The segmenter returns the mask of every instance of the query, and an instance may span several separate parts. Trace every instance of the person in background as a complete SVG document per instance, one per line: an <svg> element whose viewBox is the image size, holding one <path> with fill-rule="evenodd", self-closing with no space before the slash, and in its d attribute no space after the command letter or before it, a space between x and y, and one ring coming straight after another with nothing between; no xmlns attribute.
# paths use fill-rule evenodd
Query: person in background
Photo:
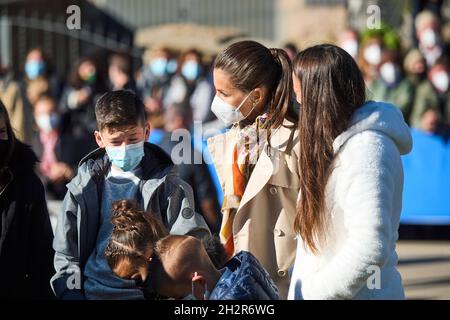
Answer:
<svg viewBox="0 0 450 320"><path fill-rule="evenodd" d="M32 107L40 96L48 91L55 97L59 98L61 94L61 83L56 75L52 72L50 64L43 52L41 48L32 48L27 54L24 64L24 72L23 76L19 81L20 98L22 98L23 108L23 125L21 135L24 135L24 142L31 145L32 141L33 128L35 125L33 115Z"/></svg>
<svg viewBox="0 0 450 320"><path fill-rule="evenodd" d="M69 76L68 83L59 104L58 110L61 115L60 132L60 160L68 164L72 167L77 168L80 161L85 155L97 147L93 134L96 129L96 124L94 108L96 102L103 93L107 91L107 87L103 79L101 71L98 65L93 58L85 57L75 64Z"/></svg>
<svg viewBox="0 0 450 320"><path fill-rule="evenodd" d="M52 244L53 234L47 209L43 185L34 171L38 159L30 148L16 139L5 106L0 102L0 253L0 299L54 299L49 283L50 277L54 273Z"/></svg>
<svg viewBox="0 0 450 320"><path fill-rule="evenodd" d="M446 127L450 126L450 103L449 80L449 63L447 57L443 57L436 61L435 65L430 68L428 72L428 78L421 83L417 89L411 121L412 126L423 130L427 132L438 133L443 131L447 131Z"/></svg>
<svg viewBox="0 0 450 320"><path fill-rule="evenodd" d="M351 28L347 28L341 33L339 41L339 46L349 53L356 61L358 60L359 40L359 36L357 31L356 30Z"/></svg>
<svg viewBox="0 0 450 320"><path fill-rule="evenodd" d="M59 138L60 115L58 114L56 101L52 96L45 94L38 99L34 106L34 115L38 130L34 136L33 149L36 153L40 161L38 171L44 182L47 198L53 200L62 200L67 190L65 186L74 176L75 169L65 163L58 160L59 156L60 143Z"/></svg>
<svg viewBox="0 0 450 320"><path fill-rule="evenodd" d="M12 128L16 134L16 139L26 143L31 143L33 135L32 128L29 117L30 110L28 109L29 105L23 101L22 92L18 82L13 79L12 73L9 67L5 65L0 65L0 100L2 100L8 112Z"/></svg>
<svg viewBox="0 0 450 320"><path fill-rule="evenodd" d="M152 112L154 112L162 108L162 102L167 95L167 91L170 85L170 81L177 69L177 63L175 55L172 51L167 48L164 47L155 49L151 51L146 51L144 58L145 63L138 76L137 84L147 109Z"/></svg>
<svg viewBox="0 0 450 320"><path fill-rule="evenodd" d="M418 47L421 52L424 56L428 67L433 66L438 59L442 56L448 55L448 47L443 41L441 33L441 25L438 17L429 11L424 11L416 16L415 23L415 28L416 34L418 41Z"/></svg>
<svg viewBox="0 0 450 320"><path fill-rule="evenodd" d="M401 62L400 52L396 51L386 50L379 69L380 78L374 81L371 87L372 93L372 99L391 103L398 107L402 112L405 119L408 123L414 101L414 87L404 75Z"/></svg>
<svg viewBox="0 0 450 320"><path fill-rule="evenodd" d="M209 120L210 112L210 105L212 100L213 92L211 83L206 78L207 73L204 66L201 53L195 49L191 49L181 54L179 61L178 72L172 79L166 96L163 102L164 109L165 108L174 103L188 103L192 109L193 121L199 121L204 122Z"/></svg>
<svg viewBox="0 0 450 320"><path fill-rule="evenodd" d="M220 207L217 198L217 194L207 165L201 152L197 151L194 147L191 134L188 130L192 120L192 112L189 105L173 104L167 108L164 112L165 133L162 139L158 144L165 152L171 156L172 160L177 166L180 178L191 186L194 192L194 197L197 211L203 215L212 233L218 234L220 230L221 220ZM181 141L178 140L180 136L181 134ZM174 141L175 137L179 137Z"/></svg>
<svg viewBox="0 0 450 320"><path fill-rule="evenodd" d="M420 50L416 49L411 49L406 55L404 59L404 63L403 63L406 76L411 83L415 88L426 78L427 74L427 68L425 59Z"/></svg>
<svg viewBox="0 0 450 320"><path fill-rule="evenodd" d="M283 50L287 53L291 61L293 61L293 60L297 54L298 53L298 49L296 45L292 42L288 42L283 46Z"/></svg>
<svg viewBox="0 0 450 320"><path fill-rule="evenodd" d="M371 87L374 82L379 78L379 68L382 58L384 47L383 42L381 37L377 36L370 36L362 42L359 55L358 53L358 64L364 78L364 80L370 92L371 91Z"/></svg>
<svg viewBox="0 0 450 320"><path fill-rule="evenodd" d="M130 90L138 94L137 88L133 76L131 57L125 53L115 53L110 56L109 63L108 71L110 86L110 90Z"/></svg>

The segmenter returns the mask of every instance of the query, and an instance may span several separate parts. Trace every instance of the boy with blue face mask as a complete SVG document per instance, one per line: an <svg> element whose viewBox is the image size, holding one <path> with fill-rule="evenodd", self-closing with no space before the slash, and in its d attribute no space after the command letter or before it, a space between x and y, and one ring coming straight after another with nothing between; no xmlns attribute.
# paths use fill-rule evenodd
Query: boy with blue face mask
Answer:
<svg viewBox="0 0 450 320"><path fill-rule="evenodd" d="M92 299L144 299L142 291L137 288L135 282L118 278L111 270L104 257L104 250L113 228L110 221L112 203L119 199L131 199L138 203L142 210L159 219L171 234L185 234L194 229L201 228L205 233L209 233L208 227L202 217L194 211L194 202L191 187L179 178L169 157L157 146L147 143L150 129L146 121L145 110L142 101L131 91L120 90L106 93L98 101L95 108L98 130L94 135L100 148L87 155L81 162L76 177L67 185L68 189L59 219L54 242L56 275L52 278L52 287L59 298Z"/></svg>

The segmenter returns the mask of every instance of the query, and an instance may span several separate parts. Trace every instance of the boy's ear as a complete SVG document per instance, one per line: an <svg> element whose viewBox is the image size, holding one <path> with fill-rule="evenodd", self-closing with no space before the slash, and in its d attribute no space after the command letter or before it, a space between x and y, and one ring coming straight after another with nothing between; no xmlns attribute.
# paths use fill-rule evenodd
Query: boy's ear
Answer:
<svg viewBox="0 0 450 320"><path fill-rule="evenodd" d="M96 141L96 142L100 148L105 148L105 145L102 139L100 132L96 130L94 133Z"/></svg>
<svg viewBox="0 0 450 320"><path fill-rule="evenodd" d="M150 132L151 128L150 123L147 122L145 126L145 141L148 141L149 140Z"/></svg>

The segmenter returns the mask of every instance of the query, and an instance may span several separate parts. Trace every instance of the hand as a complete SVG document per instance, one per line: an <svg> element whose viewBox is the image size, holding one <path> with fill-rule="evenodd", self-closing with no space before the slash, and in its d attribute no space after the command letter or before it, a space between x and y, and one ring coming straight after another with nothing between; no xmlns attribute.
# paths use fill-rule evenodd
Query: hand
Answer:
<svg viewBox="0 0 450 320"><path fill-rule="evenodd" d="M62 162L58 162L53 165L52 166L49 175L49 179L54 183L63 183L69 180L73 177L73 171L71 167L65 163Z"/></svg>
<svg viewBox="0 0 450 320"><path fill-rule="evenodd" d="M90 96L90 93L88 89L84 88L83 89L77 90L77 104L80 105L81 105L87 102Z"/></svg>
<svg viewBox="0 0 450 320"><path fill-rule="evenodd" d="M435 133L439 122L439 116L436 110L430 109L429 108L422 116L420 125L422 130L428 133Z"/></svg>

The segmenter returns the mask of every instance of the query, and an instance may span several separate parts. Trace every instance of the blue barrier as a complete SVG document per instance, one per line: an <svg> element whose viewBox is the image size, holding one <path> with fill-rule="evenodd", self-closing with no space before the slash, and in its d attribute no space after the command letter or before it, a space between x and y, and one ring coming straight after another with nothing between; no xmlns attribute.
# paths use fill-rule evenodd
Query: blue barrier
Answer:
<svg viewBox="0 0 450 320"><path fill-rule="evenodd" d="M411 133L413 138L413 149L411 153L402 157L405 177L404 181L403 204L403 208L401 216L401 224L408 224L439 225L450 225L450 143L440 136L428 134L415 129L411 129Z"/></svg>

